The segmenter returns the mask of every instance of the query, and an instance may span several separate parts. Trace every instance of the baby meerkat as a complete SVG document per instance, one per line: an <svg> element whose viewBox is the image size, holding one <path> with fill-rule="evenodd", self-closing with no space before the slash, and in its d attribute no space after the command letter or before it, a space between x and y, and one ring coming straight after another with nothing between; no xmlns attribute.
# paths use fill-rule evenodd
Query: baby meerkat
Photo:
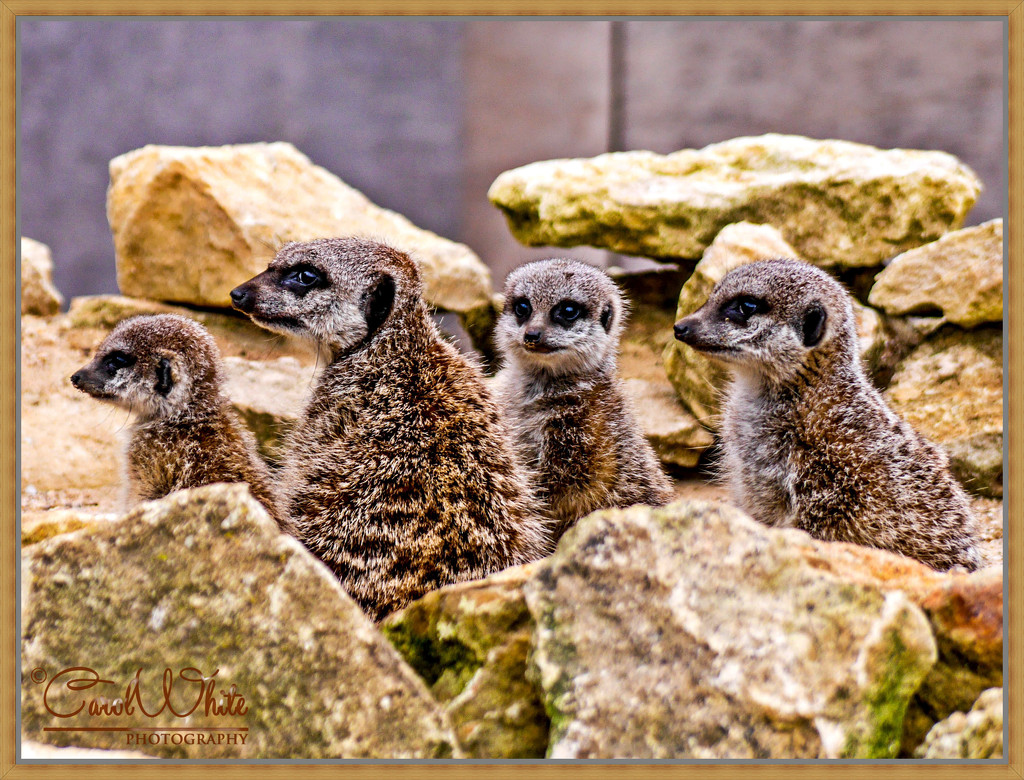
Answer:
<svg viewBox="0 0 1024 780"><path fill-rule="evenodd" d="M496 341L505 363L496 380L503 409L513 424L519 448L534 471L539 493L555 526L556 539L583 516L598 509L638 504L663 505L673 498L671 486L635 419L616 374L618 345L626 308L621 292L604 272L579 262L560 258L527 263L513 271L506 280L504 308L495 331Z"/></svg>
<svg viewBox="0 0 1024 780"><path fill-rule="evenodd" d="M677 322L674 337L731 368L733 376L724 408L721 434L724 472L734 500L749 514L770 525L799 527L818 539L851 542L902 553L942 570L958 565L972 571L981 565L975 523L966 494L948 471L946 455L896 416L866 377L858 354L855 322L849 293L827 273L796 260L767 260L743 266L727 273L698 311Z"/></svg>
<svg viewBox="0 0 1024 780"><path fill-rule="evenodd" d="M135 414L126 450L126 484L129 503L160 498L173 491L220 482L245 482L285 532L295 531L287 517L279 511L269 468L257 453L256 440L231 407L229 399L222 393L223 373L219 351L212 337L200 324L180 315L137 316L122 322L101 342L92 361L71 376L72 385L93 397L126 409Z"/></svg>
<svg viewBox="0 0 1024 780"><path fill-rule="evenodd" d="M419 270L409 255L363 238L338 238L286 244L264 272L231 292L234 305L264 328L303 336L316 343L329 359L286 446L281 482L284 506L297 523L301 541L336 573L346 591L375 619L380 619L426 592L454 582L478 578L510 566L543 557L550 545L548 533L498 412L483 383L480 371L441 337L422 298Z"/></svg>

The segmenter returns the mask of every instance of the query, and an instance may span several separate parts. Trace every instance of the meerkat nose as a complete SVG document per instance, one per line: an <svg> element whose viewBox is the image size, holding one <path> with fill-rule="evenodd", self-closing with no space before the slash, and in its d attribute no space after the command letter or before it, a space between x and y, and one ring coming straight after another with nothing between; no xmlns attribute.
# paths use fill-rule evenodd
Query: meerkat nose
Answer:
<svg viewBox="0 0 1024 780"><path fill-rule="evenodd" d="M77 388L81 389L81 384L80 386L82 376L80 371L73 374L70 378L71 383Z"/></svg>
<svg viewBox="0 0 1024 780"><path fill-rule="evenodd" d="M525 332L524 337L524 341L528 343L534 344L539 342L543 334L543 331L539 329L532 329Z"/></svg>
<svg viewBox="0 0 1024 780"><path fill-rule="evenodd" d="M254 298L245 284L244 284L230 291L230 297L235 308L245 313L251 313L254 307Z"/></svg>
<svg viewBox="0 0 1024 780"><path fill-rule="evenodd" d="M675 339L685 343L690 343L695 336L695 327L685 318L674 325L674 333Z"/></svg>

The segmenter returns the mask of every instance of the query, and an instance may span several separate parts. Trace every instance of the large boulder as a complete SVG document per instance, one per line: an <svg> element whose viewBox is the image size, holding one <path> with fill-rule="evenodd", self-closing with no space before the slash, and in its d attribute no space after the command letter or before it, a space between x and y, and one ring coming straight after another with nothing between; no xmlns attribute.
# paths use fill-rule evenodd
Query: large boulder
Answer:
<svg viewBox="0 0 1024 780"><path fill-rule="evenodd" d="M50 248L45 244L26 237L21 237L21 265L20 269L21 285L21 314L28 314L44 316L57 314L63 304L63 297L53 284L53 262Z"/></svg>
<svg viewBox="0 0 1024 780"><path fill-rule="evenodd" d="M980 179L956 158L941 152L880 149L850 142L771 134L733 139L697 150L683 150L664 156L645 151L608 153L592 158L536 162L501 174L492 184L487 197L506 214L511 231L523 244L565 246L587 244L623 253L658 258L697 258L725 225L741 221L773 224L806 260L843 268L876 266L897 253L934 240L950 230L958 228L980 192Z"/></svg>
<svg viewBox="0 0 1024 780"><path fill-rule="evenodd" d="M803 758L892 757L898 753L907 703L936 660L936 648L926 617L903 593L833 577L811 538L800 531L769 529L732 508L700 502L682 502L659 509L639 507L593 513L571 530L526 586L526 601L536 622L532 675L542 690L551 721L550 758Z"/></svg>
<svg viewBox="0 0 1024 780"><path fill-rule="evenodd" d="M261 271L284 243L323 237L359 235L382 240L410 253L420 264L428 303L458 313L489 306L492 285L488 269L469 248L414 226L406 217L379 207L331 173L313 163L288 143L260 143L229 146L192 148L149 145L111 160L107 210L115 246L119 288L124 295L209 306L230 307L229 290Z"/></svg>
<svg viewBox="0 0 1024 780"><path fill-rule="evenodd" d="M965 332L948 325L919 346L899 364L885 395L892 408L921 433L944 448L949 456L951 469L966 488L981 495L1001 496L1003 488L1003 347L1001 327L985 327Z"/></svg>
<svg viewBox="0 0 1024 780"><path fill-rule="evenodd" d="M423 684L341 588L335 577L298 542L283 533L243 485L218 484L172 494L159 501L145 503L111 526L60 535L27 547L23 559L22 728L26 739L58 745L136 750L172 758L439 758L459 755L449 724ZM130 714L118 706L118 696L133 705ZM74 679L92 680L91 686L75 686ZM56 731L52 728L121 730ZM137 699L129 685L137 677ZM124 729L144 728L142 735Z"/></svg>
<svg viewBox="0 0 1024 780"><path fill-rule="evenodd" d="M459 583L434 591L386 619L381 628L410 665L425 679L437 699L445 706L464 754L476 758L540 758L545 755L548 739L548 719L537 687L526 679L527 663L534 623L526 607L522 587L539 564L528 564L476 581Z"/></svg>
<svg viewBox="0 0 1024 780"><path fill-rule="evenodd" d="M1001 323L1003 318L1003 240L1002 219L996 219L979 225L952 232L929 244L908 251L894 258L878 276L870 292L868 302L892 315L940 312L943 320L968 329L987 323Z"/></svg>

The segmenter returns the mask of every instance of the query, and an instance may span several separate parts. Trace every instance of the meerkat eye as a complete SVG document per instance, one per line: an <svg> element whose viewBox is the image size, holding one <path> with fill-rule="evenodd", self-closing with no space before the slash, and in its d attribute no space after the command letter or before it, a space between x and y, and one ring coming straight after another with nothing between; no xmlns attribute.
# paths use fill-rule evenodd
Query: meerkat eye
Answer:
<svg viewBox="0 0 1024 780"><path fill-rule="evenodd" d="M281 280L281 286L293 292L300 294L304 294L315 287L323 286L324 278L320 272L309 266L303 266L299 265L286 272Z"/></svg>
<svg viewBox="0 0 1024 780"><path fill-rule="evenodd" d="M721 309L721 314L726 320L739 324L746 324L749 319L755 315L767 312L769 308L767 302L762 299L746 295L741 295L728 301Z"/></svg>
<svg viewBox="0 0 1024 780"><path fill-rule="evenodd" d="M109 374L114 374L121 369L132 366L136 361L135 357L118 349L109 353L103 360L103 367Z"/></svg>
<svg viewBox="0 0 1024 780"><path fill-rule="evenodd" d="M584 315L585 311L584 307L579 303L569 300L565 300L556 305L551 312L551 319L558 324L567 327Z"/></svg>
<svg viewBox="0 0 1024 780"><path fill-rule="evenodd" d="M520 324L526 321L532 313L532 307L528 300L521 298L513 302L512 310Z"/></svg>

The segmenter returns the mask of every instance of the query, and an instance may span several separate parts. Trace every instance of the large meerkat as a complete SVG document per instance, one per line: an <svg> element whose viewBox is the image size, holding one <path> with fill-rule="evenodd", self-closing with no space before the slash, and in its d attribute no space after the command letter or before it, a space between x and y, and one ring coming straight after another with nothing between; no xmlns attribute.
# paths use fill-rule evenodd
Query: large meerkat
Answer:
<svg viewBox="0 0 1024 780"><path fill-rule="evenodd" d="M767 260L740 267L725 276L698 311L675 324L675 338L728 365L734 376L725 403L721 430L724 474L735 502L754 517L770 525L802 528L817 539L853 542L911 556L941 571L958 565L972 571L981 565L974 519L964 491L949 472L945 454L921 436L891 410L866 377L858 354L855 322L849 294L828 273L796 260Z"/></svg>
<svg viewBox="0 0 1024 780"><path fill-rule="evenodd" d="M671 485L634 418L617 375L617 353L626 307L621 293L609 277L601 271L573 260L553 259L528 263L514 270L505 281L504 308L495 331L496 341L505 363L496 381L503 409L513 424L519 447L535 475L539 494L556 526L554 533L556 539L580 518L598 509L638 504L663 505L673 498Z"/></svg>
<svg viewBox="0 0 1024 780"><path fill-rule="evenodd" d="M222 392L223 370L216 342L201 325L183 316L165 314L133 317L118 324L97 349L93 360L70 377L73 386L94 397L134 412L126 450L126 483L128 504L160 498L173 491L220 482L244 482L285 532L294 530L288 518L279 510L268 465L258 456L255 439L231 407L229 399Z"/></svg>
<svg viewBox="0 0 1024 780"><path fill-rule="evenodd" d="M380 619L426 592L454 582L478 578L507 567L537 559L549 551L549 535L497 409L484 386L480 371L439 335L421 295L421 280L415 263L403 252L366 239L340 238L286 244L266 271L231 292L233 304L264 328L310 338L328 359L286 447L281 480L284 506L297 523L300 539L336 573L346 591L375 619Z"/></svg>

